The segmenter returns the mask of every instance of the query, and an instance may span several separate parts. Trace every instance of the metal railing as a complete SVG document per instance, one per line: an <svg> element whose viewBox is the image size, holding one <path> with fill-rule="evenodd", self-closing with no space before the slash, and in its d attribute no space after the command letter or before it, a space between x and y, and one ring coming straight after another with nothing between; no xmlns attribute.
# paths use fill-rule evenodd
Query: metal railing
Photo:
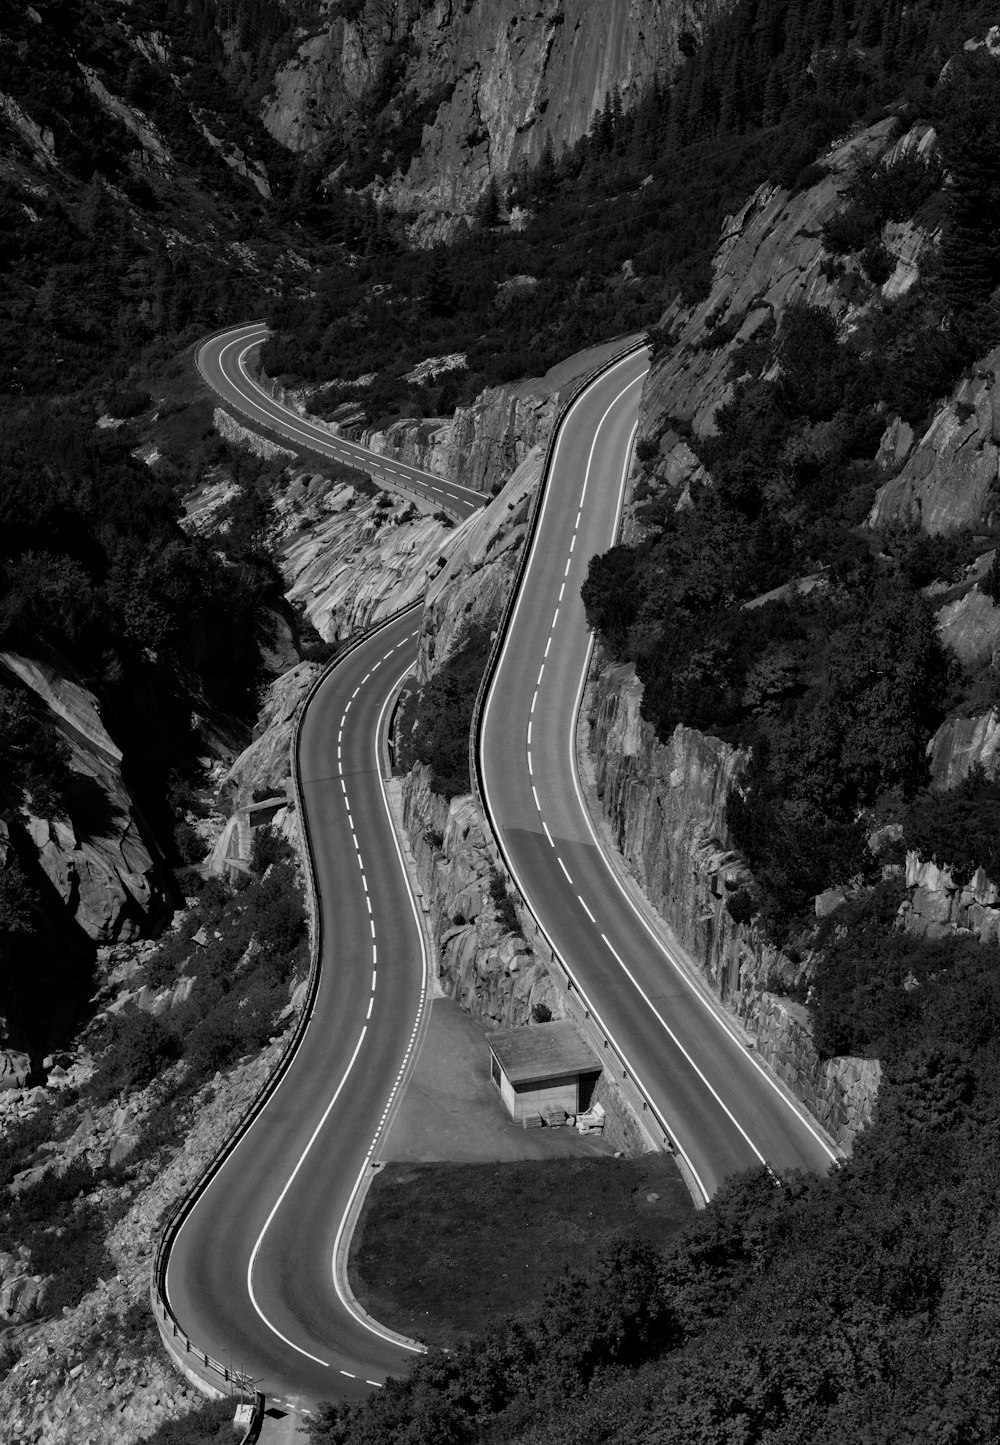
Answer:
<svg viewBox="0 0 1000 1445"><path fill-rule="evenodd" d="M426 488L406 483L379 473L377 467L384 467L389 458L341 437L339 433L331 432L331 446L334 440L353 448L357 447L362 455L356 456L352 453L349 459L341 463L364 473L384 487L418 497L445 512L456 522L462 521L467 514L448 504L447 496L440 500L426 494L433 483L449 480L428 472ZM226 396L216 391L221 404L232 407L256 426L284 439L287 445L290 441L277 422L260 417ZM290 442L301 450L316 450L304 442ZM298 418L318 427L327 425L312 418ZM196 343L195 356L200 348L213 338L209 337ZM206 384L215 391L205 374L200 372ZM492 499L483 494L484 506ZM285 405L272 395L272 399L276 404Z"/></svg>
<svg viewBox="0 0 1000 1445"><path fill-rule="evenodd" d="M252 1377L214 1358L190 1339L173 1312L167 1297L166 1278L170 1250L183 1224L214 1177L235 1150L274 1093L288 1069L311 1020L319 984L322 941L322 924L317 902L314 862L307 818L303 803L299 755L301 733L309 706L332 672L375 634L421 604L416 601L393 612L350 642L316 677L301 705L290 745L294 794L300 823L301 849L306 887L310 940L310 962L304 1006L273 1070L243 1114L230 1136L211 1158L190 1190L174 1205L162 1228L151 1271L150 1298L160 1333L169 1353L205 1380L212 1388L221 1389L226 1385L250 1392L257 1388Z"/></svg>

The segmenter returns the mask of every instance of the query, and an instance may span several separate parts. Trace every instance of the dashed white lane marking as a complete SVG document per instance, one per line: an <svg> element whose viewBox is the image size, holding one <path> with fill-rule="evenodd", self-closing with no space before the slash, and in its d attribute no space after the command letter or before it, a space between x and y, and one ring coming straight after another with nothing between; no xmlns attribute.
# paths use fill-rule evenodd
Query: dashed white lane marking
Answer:
<svg viewBox="0 0 1000 1445"><path fill-rule="evenodd" d="M541 809L536 787L532 783L532 792L536 808L540 814Z"/></svg>
<svg viewBox="0 0 1000 1445"><path fill-rule="evenodd" d="M539 671L536 685L540 687L544 674L544 662Z"/></svg>
<svg viewBox="0 0 1000 1445"><path fill-rule="evenodd" d="M536 686L532 699L531 708L530 710L533 714L537 702L538 694L538 690Z"/></svg>
<svg viewBox="0 0 1000 1445"><path fill-rule="evenodd" d="M545 646L543 657L547 659L551 645L552 641L552 634L550 633Z"/></svg>
<svg viewBox="0 0 1000 1445"><path fill-rule="evenodd" d="M529 749L527 756L527 764L529 775L531 775L533 771L531 754Z"/></svg>
<svg viewBox="0 0 1000 1445"><path fill-rule="evenodd" d="M566 867L566 866L561 857L557 856L557 860L561 869L569 884L573 887L573 880Z"/></svg>
<svg viewBox="0 0 1000 1445"><path fill-rule="evenodd" d="M577 898L591 922L596 924L596 920L587 904L581 895L577 894Z"/></svg>
<svg viewBox="0 0 1000 1445"><path fill-rule="evenodd" d="M527 742L529 746L531 742L533 721L529 718L527 730Z"/></svg>
<svg viewBox="0 0 1000 1445"><path fill-rule="evenodd" d="M542 820L542 826L549 843L554 849L555 845L547 823L543 818Z"/></svg>
<svg viewBox="0 0 1000 1445"><path fill-rule="evenodd" d="M355 1379L358 1377L354 1374L342 1369L338 1372L343 1376L348 1378Z"/></svg>
<svg viewBox="0 0 1000 1445"><path fill-rule="evenodd" d="M561 603L563 599L566 583L564 579L561 584L558 596L558 601Z"/></svg>
<svg viewBox="0 0 1000 1445"><path fill-rule="evenodd" d="M366 1379L365 1383L379 1389L383 1389L383 1384L380 1382L368 1379Z"/></svg>

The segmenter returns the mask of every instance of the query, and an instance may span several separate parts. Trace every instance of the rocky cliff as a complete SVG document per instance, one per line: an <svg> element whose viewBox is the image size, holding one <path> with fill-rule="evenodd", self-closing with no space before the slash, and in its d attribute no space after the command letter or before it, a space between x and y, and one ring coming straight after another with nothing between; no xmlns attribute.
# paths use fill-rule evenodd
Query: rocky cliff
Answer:
<svg viewBox="0 0 1000 1445"><path fill-rule="evenodd" d="M28 841L40 868L58 898L86 936L97 943L135 937L143 927L166 914L167 876L161 858L144 828L122 774L122 753L103 726L97 699L91 692L59 673L53 665L10 652L0 653L0 676L11 675L31 691L44 715L52 722L68 748L70 769L87 784L91 822L60 815L47 820L24 813L0 823L8 835L15 829Z"/></svg>
<svg viewBox="0 0 1000 1445"><path fill-rule="evenodd" d="M930 426L909 454L899 474L887 482L879 492L869 518L872 526L915 525L934 536L971 528L992 529L1000 518L1000 483L997 478L1000 461L1000 348L980 361L933 418Z"/></svg>
<svg viewBox="0 0 1000 1445"><path fill-rule="evenodd" d="M651 726L639 717L641 686L630 666L598 664L585 704L597 802L629 872L713 995L732 1010L752 1035L763 1058L837 1141L846 1146L869 1117L878 1082L878 1064L862 1059L820 1060L813 1044L806 1010L782 993L800 980L800 970L768 943L752 925L736 922L725 902L748 878L744 863L730 845L725 818L728 797L745 755L725 742L686 727L678 727L667 745L659 744Z"/></svg>
<svg viewBox="0 0 1000 1445"><path fill-rule="evenodd" d="M425 230L432 217L447 223L466 213L491 178L538 161L550 142L557 154L588 131L594 112L616 86L626 107L656 75L668 74L685 48L697 41L707 20L726 7L725 0L623 0L597 5L584 0L436 0L368 0L349 18L337 16L301 41L294 56L280 68L261 112L268 131L291 150L306 151L333 140L362 104L372 103L395 124L424 120L419 142L407 166L378 185L377 199L402 210L420 212Z"/></svg>
<svg viewBox="0 0 1000 1445"><path fill-rule="evenodd" d="M681 726L664 746L639 716L640 686L630 669L605 665L596 670L589 701L590 745L599 804L628 868L714 995L742 1020L777 1073L838 1141L847 1145L870 1114L878 1084L878 1066L866 1060L820 1060L811 1041L807 1012L786 994L803 983L801 969L767 943L751 925L736 922L725 902L749 877L730 844L725 821L726 802L743 759L738 751L714 738ZM656 357L642 398L639 435L657 443L652 465L633 475L631 499L668 488L681 500L689 485L706 477L685 436L711 433L716 412L731 394L733 351L763 328L775 326L790 303L802 301L826 308L843 327L857 315L850 289L823 267L822 226L838 207L846 183L861 159L885 159L933 145L933 134L924 125L902 134L898 121L890 117L832 148L815 183L795 194L766 183L724 224L708 297L693 308L676 302L661 319ZM919 226L887 228L883 238L898 264L882 288L885 295L898 295L913 283L927 235ZM642 529L627 507L624 534L633 539Z"/></svg>
<svg viewBox="0 0 1000 1445"><path fill-rule="evenodd" d="M733 352L762 329L778 324L788 304L802 301L827 309L842 326L850 325L857 315L850 289L840 276L826 274L821 236L823 224L838 208L844 188L861 160L890 159L910 150L924 152L933 142L933 132L922 124L901 135L899 121L890 117L846 140L822 158L822 174L814 184L792 195L771 182L761 186L739 211L726 219L713 263L713 280L708 296L693 308L676 301L659 321L660 350L643 393L638 436L658 444L651 485L665 485L681 493L704 474L684 435L687 429L700 437L712 432L715 413L731 394ZM882 287L883 294L898 294L915 280L920 253L929 237L919 227L886 227L883 239L897 266ZM635 523L626 515L625 537L634 536Z"/></svg>

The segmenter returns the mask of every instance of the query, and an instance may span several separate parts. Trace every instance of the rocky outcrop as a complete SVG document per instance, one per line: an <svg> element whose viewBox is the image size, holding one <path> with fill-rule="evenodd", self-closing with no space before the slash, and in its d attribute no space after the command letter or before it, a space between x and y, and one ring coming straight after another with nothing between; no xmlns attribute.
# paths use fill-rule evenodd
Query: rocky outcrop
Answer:
<svg viewBox="0 0 1000 1445"><path fill-rule="evenodd" d="M931 938L943 937L960 930L972 932L984 943L1000 941L1000 890L980 868L964 886L956 883L949 870L924 860L912 851L907 854L906 881L909 896L901 911L904 926L910 931Z"/></svg>
<svg viewBox="0 0 1000 1445"><path fill-rule="evenodd" d="M975 716L949 718L941 725L928 746L928 754L932 784L935 788L946 789L954 787L966 777L974 766L981 766L989 777L995 777L1000 771L1000 717L994 708L987 713Z"/></svg>
<svg viewBox="0 0 1000 1445"><path fill-rule="evenodd" d="M630 666L606 665L598 669L585 703L590 722L589 742L598 802L627 868L715 997L734 1013L755 1038L763 1057L837 1142L847 1147L860 1127L870 1119L878 1083L878 1066L865 1059L820 1060L813 1044L806 1011L780 992L802 982L801 968L779 952L750 924L735 921L726 902L749 878L744 863L730 845L725 818L726 803L745 757L739 749L710 736L679 725L667 744L658 743L653 728L639 717L641 686Z"/></svg>
<svg viewBox="0 0 1000 1445"><path fill-rule="evenodd" d="M294 56L279 69L262 111L265 126L281 143L298 152L311 149L349 125L360 101L374 90L389 64L402 65L387 112L398 117L423 109L429 115L417 150L404 175L397 173L378 188L378 199L399 209L421 212L424 230L467 212L490 178L538 161L550 142L557 154L585 133L608 92L618 87L627 108L654 76L668 73L680 57L680 40L694 41L709 18L728 7L724 0L623 0L595 6L587 0L437 0L419 6L411 0L367 0L355 18L336 18L319 33L303 39Z"/></svg>
<svg viewBox="0 0 1000 1445"><path fill-rule="evenodd" d="M841 323L849 323L856 309L836 276L823 274L822 225L841 205L841 194L859 162L923 144L928 129L921 125L900 138L898 120L890 117L843 142L822 158L824 175L813 185L793 194L769 182L761 186L739 211L726 219L713 263L713 281L707 298L691 308L676 300L661 318L658 329L667 345L655 361L643 393L638 436L657 440L660 448L652 470L653 479L679 491L705 476L684 436L686 429L701 437L713 431L715 413L731 394L734 351L764 328L778 324L789 303L804 302L825 308ZM901 257L912 267L919 249L914 235L896 237ZM636 524L626 517L626 538L635 534Z"/></svg>
<svg viewBox="0 0 1000 1445"><path fill-rule="evenodd" d="M975 585L955 600L945 603L937 612L937 628L942 641L967 669L974 671L994 662L1000 650L1000 608Z"/></svg>
<svg viewBox="0 0 1000 1445"><path fill-rule="evenodd" d="M906 461L900 473L880 489L868 520L872 528L895 525L918 526L931 535L942 535L966 529L993 529L1000 516L1000 347L978 364L973 374L961 382L952 397L942 406Z"/></svg>
<svg viewBox="0 0 1000 1445"><path fill-rule="evenodd" d="M471 1014L498 1029L526 1024L536 1003L549 1007L554 1017L563 1017L561 997L544 963L535 954L522 934L509 931L502 921L489 891L495 868L482 817L471 795L447 802L431 791L428 768L418 763L402 781L403 822L416 863L417 877L429 910L430 931L435 945L440 988Z"/></svg>
<svg viewBox="0 0 1000 1445"><path fill-rule="evenodd" d="M515 576L535 492L541 476L543 452L537 447L519 466L492 506L472 515L461 527L444 565L428 586L421 625L418 676L422 683L452 654L472 622L485 622L492 626L498 621Z"/></svg>
<svg viewBox="0 0 1000 1445"><path fill-rule="evenodd" d="M395 493L372 497L356 490L352 485L319 476L298 475L278 500L282 529L276 556L286 582L286 597L300 607L324 640L337 640L354 635L403 606L420 599L429 578L438 571L451 541L450 522L421 511L409 500Z"/></svg>
<svg viewBox="0 0 1000 1445"><path fill-rule="evenodd" d="M267 690L250 745L239 755L220 780L220 791L230 799L229 815L204 865L211 872L220 874L232 868L244 868L251 856L255 830L263 826L272 827L294 844L298 839L298 820L291 780L292 744L299 715L309 690L322 669L319 663L302 662L272 682Z"/></svg>
<svg viewBox="0 0 1000 1445"><path fill-rule="evenodd" d="M46 819L24 814L0 823L4 838L17 831L21 844L28 843L43 874L82 931L96 943L131 938L166 913L166 871L144 830L122 774L122 755L103 725L97 700L87 689L61 675L51 664L10 652L0 653L0 675L11 675L29 689L66 744L70 767L93 793L86 823L62 816Z"/></svg>
<svg viewBox="0 0 1000 1445"><path fill-rule="evenodd" d="M15 1246L13 1252L0 1251L0 1329L20 1325L38 1316L44 1308L47 1281L43 1275L32 1273L30 1252L22 1246Z"/></svg>

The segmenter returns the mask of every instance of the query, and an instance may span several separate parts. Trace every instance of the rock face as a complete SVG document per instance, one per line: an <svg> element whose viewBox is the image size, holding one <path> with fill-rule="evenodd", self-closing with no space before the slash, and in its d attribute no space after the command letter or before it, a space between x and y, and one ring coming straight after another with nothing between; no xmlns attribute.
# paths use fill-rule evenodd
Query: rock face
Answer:
<svg viewBox="0 0 1000 1445"><path fill-rule="evenodd" d="M429 920L437 954L440 985L446 995L457 1000L466 1011L497 1029L527 1024L536 1003L549 1007L554 1017L563 1017L562 1001L547 969L521 934L508 931L501 922L489 890L494 868L478 808L471 796L456 797L450 804L431 791L428 768L418 763L402 782L403 821L416 862L419 882L430 909Z"/></svg>
<svg viewBox="0 0 1000 1445"><path fill-rule="evenodd" d="M931 535L942 535L968 528L993 528L1000 516L1000 347L979 363L972 376L963 381L938 413L909 456L901 472L880 489L868 520L871 526L905 525L918 526Z"/></svg>
<svg viewBox="0 0 1000 1445"><path fill-rule="evenodd" d="M693 308L674 302L658 324L668 347L655 361L643 393L638 434L660 442L654 477L679 492L705 475L676 423L702 437L713 430L715 412L730 396L733 351L763 328L778 324L789 303L804 302L826 308L840 324L850 320L852 310L836 281L823 276L822 226L838 207L842 192L859 162L922 147L928 132L923 125L898 138L898 122L893 117L874 125L834 149L822 159L826 173L816 184L793 195L771 183L761 186L737 213L726 220L713 264L713 281L708 297ZM906 234L906 254L911 268L919 249L915 235ZM634 536L635 524L626 518L625 537Z"/></svg>
<svg viewBox="0 0 1000 1445"><path fill-rule="evenodd" d="M795 968L750 925L735 922L725 902L748 876L739 855L730 846L725 819L726 801L745 756L729 744L686 727L678 727L667 745L659 744L651 726L639 717L641 687L630 666L601 666L586 702L591 719L590 746L599 803L630 872L717 996L755 1036L760 1053L839 1144L846 1146L871 1115L880 1075L875 1061L849 1058L821 1061L813 1044L806 1010L781 995L781 989L797 981Z"/></svg>
<svg viewBox="0 0 1000 1445"><path fill-rule="evenodd" d="M965 778L974 766L981 766L989 777L995 777L1000 769L1000 717L994 708L987 713L978 716L949 718L941 725L928 746L928 754L933 787L943 789L954 787Z"/></svg>
<svg viewBox="0 0 1000 1445"><path fill-rule="evenodd" d="M724 0L623 0L596 5L587 0L433 0L367 0L354 18L338 18L301 43L295 55L279 70L262 112L264 124L281 143L298 152L311 149L348 123L362 98L374 90L388 65L402 63L392 108L397 114L425 107L430 117L405 175L396 174L379 188L378 199L401 209L449 219L466 213L489 179L540 159L548 142L557 154L585 133L608 92L618 86L627 107L656 74L667 74L680 57L679 41L698 38L706 21L728 7Z"/></svg>
<svg viewBox="0 0 1000 1445"><path fill-rule="evenodd" d="M906 879L909 897L902 910L903 923L908 930L932 938L943 937L960 929L976 933L983 943L1000 941L1000 891L980 868L965 886L957 884L948 870L923 860L914 851L907 854Z"/></svg>
<svg viewBox="0 0 1000 1445"><path fill-rule="evenodd" d="M350 484L336 483L318 475L297 477L279 502L284 534L278 548L278 561L285 579L287 599L300 606L323 639L336 640L356 634L401 607L420 599L429 577L437 571L452 534L444 521L419 511L409 500L385 492L382 500L359 493Z"/></svg>
<svg viewBox="0 0 1000 1445"><path fill-rule="evenodd" d="M68 746L70 768L93 785L100 821L86 830L63 816L48 820L23 814L0 822L0 831L6 838L16 833L22 846L27 842L55 893L87 937L98 943L131 938L166 913L166 871L143 827L122 775L122 755L104 727L95 695L61 675L52 665L9 652L0 654L0 677L5 672L29 688Z"/></svg>

